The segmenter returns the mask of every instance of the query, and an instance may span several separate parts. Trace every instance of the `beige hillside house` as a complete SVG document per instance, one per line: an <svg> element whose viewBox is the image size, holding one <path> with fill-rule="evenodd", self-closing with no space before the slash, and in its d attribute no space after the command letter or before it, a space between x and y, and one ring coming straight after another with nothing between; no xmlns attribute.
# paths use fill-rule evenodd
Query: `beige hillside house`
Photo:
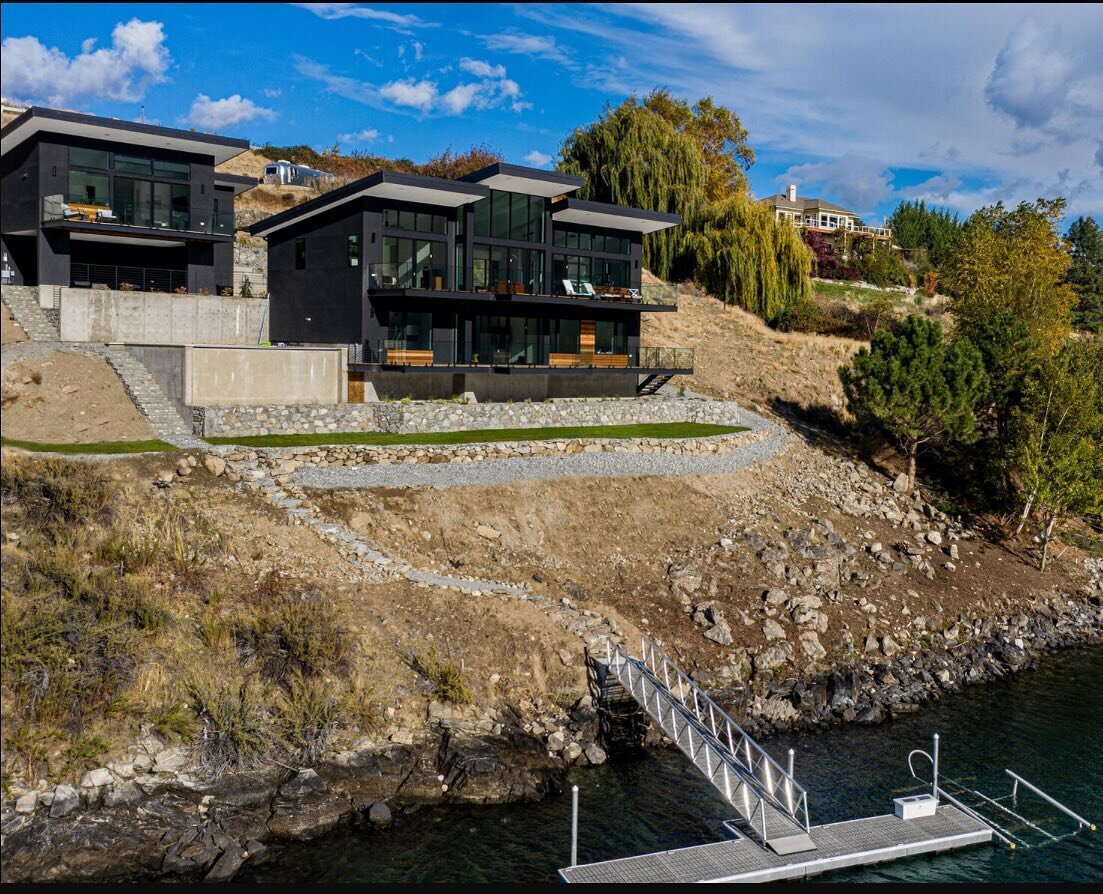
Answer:
<svg viewBox="0 0 1103 894"><path fill-rule="evenodd" d="M821 199L798 197L796 184L789 184L785 193L769 196L759 201L772 209L778 222L787 222L796 227L827 233L833 233L841 228L851 233L888 241L893 237L889 228L863 226L857 213Z"/></svg>

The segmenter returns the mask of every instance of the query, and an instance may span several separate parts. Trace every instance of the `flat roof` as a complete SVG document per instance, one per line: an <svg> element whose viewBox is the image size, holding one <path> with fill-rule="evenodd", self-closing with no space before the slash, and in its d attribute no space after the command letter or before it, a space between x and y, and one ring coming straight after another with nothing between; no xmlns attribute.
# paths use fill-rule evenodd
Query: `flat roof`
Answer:
<svg viewBox="0 0 1103 894"><path fill-rule="evenodd" d="M558 223L569 223L629 231L647 234L680 225L683 221L679 215L671 213L650 211L567 197L552 206L552 219Z"/></svg>
<svg viewBox="0 0 1103 894"><path fill-rule="evenodd" d="M583 178L556 172L498 162L464 177L460 181L481 183L492 189L510 192L522 193L550 198L576 190L583 185Z"/></svg>
<svg viewBox="0 0 1103 894"><path fill-rule="evenodd" d="M228 186L232 188L235 196L257 186L259 182L258 178L215 171L214 178L214 182L216 186Z"/></svg>
<svg viewBox="0 0 1103 894"><path fill-rule="evenodd" d="M146 124L40 107L30 108L12 121L0 131L0 154L6 154L36 133L47 132L120 142L132 146L167 148L183 152L213 156L215 165L220 164L240 154L249 148L249 140Z"/></svg>
<svg viewBox="0 0 1103 894"><path fill-rule="evenodd" d="M380 171L254 224L249 230L253 235L262 236L353 200L366 196L454 208L488 196L489 188L480 184L392 171Z"/></svg>

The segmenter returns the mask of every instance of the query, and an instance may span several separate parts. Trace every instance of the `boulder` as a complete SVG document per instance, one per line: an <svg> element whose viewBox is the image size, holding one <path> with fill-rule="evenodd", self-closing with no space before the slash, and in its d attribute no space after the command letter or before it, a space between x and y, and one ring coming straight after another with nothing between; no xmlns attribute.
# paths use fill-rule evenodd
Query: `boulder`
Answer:
<svg viewBox="0 0 1103 894"><path fill-rule="evenodd" d="M576 742L571 742L563 749L562 754L565 759L572 762L578 759L583 753L582 747Z"/></svg>
<svg viewBox="0 0 1103 894"><path fill-rule="evenodd" d="M558 731L549 735L547 742L548 750L552 752L558 752L563 750L567 743L565 733Z"/></svg>
<svg viewBox="0 0 1103 894"><path fill-rule="evenodd" d="M20 814L30 814L34 812L38 804L39 797L37 792L31 791L18 798L15 803L15 811Z"/></svg>
<svg viewBox="0 0 1103 894"><path fill-rule="evenodd" d="M53 796L49 814L51 818L58 818L67 816L78 808L80 803L79 793L73 786L66 784L59 784L53 790Z"/></svg>
<svg viewBox="0 0 1103 894"><path fill-rule="evenodd" d="M154 773L174 773L184 768L188 763L188 749L181 747L173 747L162 750L156 754L152 768Z"/></svg>
<svg viewBox="0 0 1103 894"><path fill-rule="evenodd" d="M786 639L786 633L784 627L778 622L772 619L767 619L763 626L763 633L767 641L780 640Z"/></svg>
<svg viewBox="0 0 1103 894"><path fill-rule="evenodd" d="M96 788L109 785L113 781L111 772L105 767L101 767L89 771L83 774L80 782L81 788Z"/></svg>
<svg viewBox="0 0 1103 894"><path fill-rule="evenodd" d="M231 839L225 846L223 851L204 878L204 882L228 882L235 876L245 859L245 851L239 843Z"/></svg>
<svg viewBox="0 0 1103 894"><path fill-rule="evenodd" d="M907 493L908 487L908 476L904 473L897 475L892 486L894 491L899 494Z"/></svg>
<svg viewBox="0 0 1103 894"><path fill-rule="evenodd" d="M704 637L721 645L730 645L733 641L733 639L730 627L724 618L720 617L717 623L705 632Z"/></svg>
<svg viewBox="0 0 1103 894"><path fill-rule="evenodd" d="M225 461L219 456L212 454L206 454L203 459L203 463L204 467L212 476L217 477L221 476L225 473L226 467Z"/></svg>
<svg viewBox="0 0 1103 894"><path fill-rule="evenodd" d="M590 744L584 751L587 760L591 765L598 766L606 762L607 756L605 751L598 744Z"/></svg>
<svg viewBox="0 0 1103 894"><path fill-rule="evenodd" d="M882 652L886 657L890 657L896 654L901 650L901 647L890 635L886 635L881 638L880 647Z"/></svg>
<svg viewBox="0 0 1103 894"><path fill-rule="evenodd" d="M325 781L312 769L301 769L292 779L280 786L279 793L284 798L299 798L314 793L323 793L329 790Z"/></svg>
<svg viewBox="0 0 1103 894"><path fill-rule="evenodd" d="M771 589L765 593L764 598L766 605L771 606L776 606L783 605L788 599L788 595L784 590L776 589Z"/></svg>
<svg viewBox="0 0 1103 894"><path fill-rule="evenodd" d="M480 524L476 526L476 532L479 536L489 540L498 540L501 536L501 532L489 526Z"/></svg>
<svg viewBox="0 0 1103 894"><path fill-rule="evenodd" d="M821 644L815 631L804 631L799 636L799 640L804 654L810 659L814 661L818 660L826 656L826 651Z"/></svg>
<svg viewBox="0 0 1103 894"><path fill-rule="evenodd" d="M392 813L389 807L383 802L375 802L370 807L368 811L368 818L370 823L377 828L384 828L388 826L392 823L393 819Z"/></svg>
<svg viewBox="0 0 1103 894"><path fill-rule="evenodd" d="M942 542L942 537L940 532L936 530L929 530L926 534L927 541L933 545L940 546Z"/></svg>

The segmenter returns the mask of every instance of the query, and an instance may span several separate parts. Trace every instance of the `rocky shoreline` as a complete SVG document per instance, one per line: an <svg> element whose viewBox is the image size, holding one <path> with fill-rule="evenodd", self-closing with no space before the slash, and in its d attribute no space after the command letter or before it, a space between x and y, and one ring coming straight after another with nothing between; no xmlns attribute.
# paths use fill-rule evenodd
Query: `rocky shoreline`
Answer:
<svg viewBox="0 0 1103 894"><path fill-rule="evenodd" d="M1 817L4 882L151 879L229 881L245 864L261 862L280 841L316 838L346 821L386 827L394 813L440 803L499 803L532 801L560 791L569 766L604 763L605 753L597 743L597 713L586 696L566 716L549 704L531 703L492 714L431 702L425 730L384 743L363 739L312 768L267 767L206 782L189 774L190 752L149 735L132 749L130 760L87 772L78 785L6 792ZM1040 600L1027 611L990 619L961 619L916 652L869 656L854 664L803 677L775 677L772 671L749 672L746 685L728 685L706 673L697 676L742 725L755 735L849 723L876 724L919 710L921 705L970 685L995 680L1036 665L1043 654L1072 646L1103 643L1103 587L1092 592ZM669 745L652 728L645 744Z"/></svg>

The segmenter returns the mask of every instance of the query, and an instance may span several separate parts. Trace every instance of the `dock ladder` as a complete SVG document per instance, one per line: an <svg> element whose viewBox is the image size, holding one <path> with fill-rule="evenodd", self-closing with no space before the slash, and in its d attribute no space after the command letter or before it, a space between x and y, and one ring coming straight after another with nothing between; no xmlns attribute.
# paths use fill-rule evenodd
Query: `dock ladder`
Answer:
<svg viewBox="0 0 1103 894"><path fill-rule="evenodd" d="M788 771L777 763L650 640L643 637L640 658L633 657L607 640L606 663L609 671L737 812L749 837L763 847L783 855L816 849L810 835L807 792Z"/></svg>

